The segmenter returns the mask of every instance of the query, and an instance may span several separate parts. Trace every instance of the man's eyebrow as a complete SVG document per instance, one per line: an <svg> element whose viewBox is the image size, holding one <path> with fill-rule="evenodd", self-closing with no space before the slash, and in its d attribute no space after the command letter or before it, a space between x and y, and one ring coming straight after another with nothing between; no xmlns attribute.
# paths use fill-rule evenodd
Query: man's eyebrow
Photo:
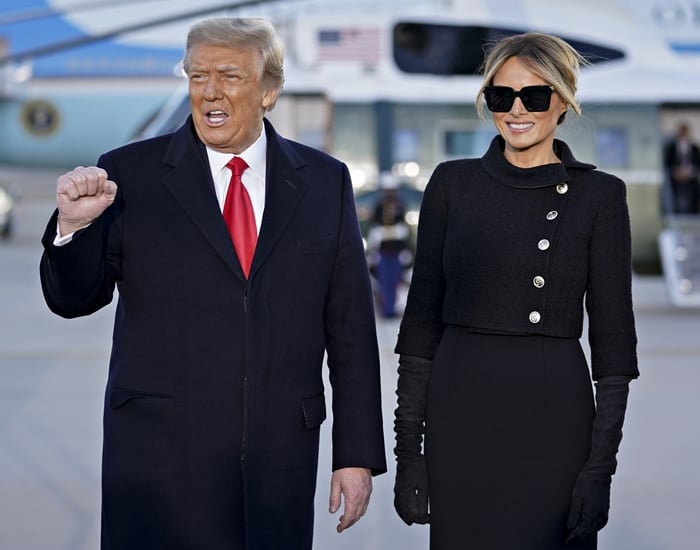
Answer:
<svg viewBox="0 0 700 550"><path fill-rule="evenodd" d="M200 71L213 70L219 72L244 72L240 66L236 65L223 64L221 65L212 66L204 64L193 64L190 69L193 71Z"/></svg>

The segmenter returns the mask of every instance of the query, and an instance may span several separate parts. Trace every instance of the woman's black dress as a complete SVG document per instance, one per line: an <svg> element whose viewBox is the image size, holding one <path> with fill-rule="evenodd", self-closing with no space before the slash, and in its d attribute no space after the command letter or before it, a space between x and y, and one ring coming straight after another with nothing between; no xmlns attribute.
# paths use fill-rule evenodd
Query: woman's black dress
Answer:
<svg viewBox="0 0 700 550"><path fill-rule="evenodd" d="M432 550L595 550L596 535L567 546L567 518L574 484L588 456L594 409L591 374L580 344L584 298L589 316L593 377L636 373L634 320L632 315L629 223L622 182L575 160L564 143L555 141L562 164L520 170L503 158L501 138L496 138L484 159L448 163L436 169L423 200L414 273L397 346L397 353L432 359L427 402L425 452L429 473Z"/></svg>
<svg viewBox="0 0 700 550"><path fill-rule="evenodd" d="M433 361L427 407L427 428L425 449L429 470L431 518L431 549L527 550L542 549L595 549L595 539L576 545L563 545L567 535L566 522L574 482L588 455L590 432L594 409L589 371L578 340L540 336L515 336L472 333L467 329L451 326L446 329Z"/></svg>

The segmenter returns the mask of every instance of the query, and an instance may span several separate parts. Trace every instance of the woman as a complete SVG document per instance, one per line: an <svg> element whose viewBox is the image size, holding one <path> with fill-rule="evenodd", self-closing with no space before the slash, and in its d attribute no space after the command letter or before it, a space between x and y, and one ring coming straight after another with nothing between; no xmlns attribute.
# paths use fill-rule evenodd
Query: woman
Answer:
<svg viewBox="0 0 700 550"><path fill-rule="evenodd" d="M394 505L405 523L431 523L430 549L527 550L596 549L596 534L607 522L611 476L615 469L630 380L637 377L636 340L631 297L630 233L624 182L575 159L568 146L554 135L569 109L581 114L575 95L578 68L585 62L567 42L543 33L528 33L502 39L487 54L476 106L483 117L482 97L491 113L498 134L483 158L446 162L436 167L423 198L412 282L396 348L399 357L398 404L395 420L397 469ZM580 344L584 301L588 315L592 378L596 381L595 405L588 366ZM425 456L420 448L425 431Z"/></svg>

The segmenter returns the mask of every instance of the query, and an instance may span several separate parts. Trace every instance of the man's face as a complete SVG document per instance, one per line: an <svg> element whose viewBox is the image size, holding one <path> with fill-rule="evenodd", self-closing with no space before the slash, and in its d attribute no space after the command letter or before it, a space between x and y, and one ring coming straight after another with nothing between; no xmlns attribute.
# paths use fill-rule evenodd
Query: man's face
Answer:
<svg viewBox="0 0 700 550"><path fill-rule="evenodd" d="M278 91L263 79L263 64L261 54L254 48L235 49L219 45L202 43L192 47L190 53L190 67L188 72L190 103L195 128L198 136L206 145L217 151L238 154L251 145L260 136L264 113L275 101Z"/></svg>

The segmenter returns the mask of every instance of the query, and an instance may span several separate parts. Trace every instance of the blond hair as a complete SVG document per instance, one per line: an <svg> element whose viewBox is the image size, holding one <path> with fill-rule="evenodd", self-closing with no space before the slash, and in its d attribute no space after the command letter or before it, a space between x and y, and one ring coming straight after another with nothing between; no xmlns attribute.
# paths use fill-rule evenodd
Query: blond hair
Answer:
<svg viewBox="0 0 700 550"><path fill-rule="evenodd" d="M185 73L189 74L191 58L191 51L194 46L201 43L217 45L233 48L256 48L261 55L263 63L263 79L267 80L277 92L281 91L284 81L283 56L283 44L273 24L266 19L255 17L244 18L228 17L216 17L202 20L191 27L187 37L185 54L182 63ZM268 110L273 108L274 104Z"/></svg>

